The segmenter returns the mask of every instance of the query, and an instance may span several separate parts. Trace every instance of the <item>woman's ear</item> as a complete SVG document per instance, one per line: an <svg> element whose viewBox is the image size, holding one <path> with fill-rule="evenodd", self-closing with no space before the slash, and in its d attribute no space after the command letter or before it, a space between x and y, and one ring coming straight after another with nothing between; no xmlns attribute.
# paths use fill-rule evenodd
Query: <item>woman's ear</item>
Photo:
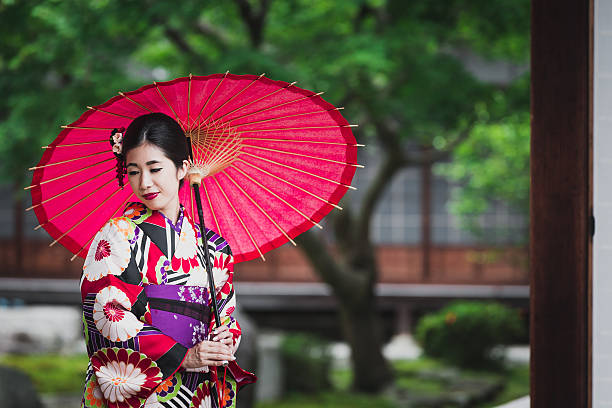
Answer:
<svg viewBox="0 0 612 408"><path fill-rule="evenodd" d="M189 168L189 163L187 160L183 160L182 166L178 168L177 173L178 179L181 180L185 177Z"/></svg>

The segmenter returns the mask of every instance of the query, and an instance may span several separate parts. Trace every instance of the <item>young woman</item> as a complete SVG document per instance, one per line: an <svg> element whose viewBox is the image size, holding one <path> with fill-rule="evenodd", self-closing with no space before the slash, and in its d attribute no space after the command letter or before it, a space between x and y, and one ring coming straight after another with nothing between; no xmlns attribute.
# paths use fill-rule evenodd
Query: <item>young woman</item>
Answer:
<svg viewBox="0 0 612 408"><path fill-rule="evenodd" d="M90 363L88 368L82 405L86 407L218 407L235 406L236 386L254 381L254 376L240 369L235 362L234 354L240 341L241 329L233 315L235 304L233 285L233 260L230 248L225 240L213 231L207 230L205 235L217 290L216 297L222 326L217 329L211 308L201 231L179 203L178 192L188 169L186 138L177 122L160 112L136 117L124 133L113 132L110 143L117 158L117 175L121 185L126 173L131 189L140 202L128 204L122 217L110 219L93 239L84 265L81 286L84 332Z"/></svg>

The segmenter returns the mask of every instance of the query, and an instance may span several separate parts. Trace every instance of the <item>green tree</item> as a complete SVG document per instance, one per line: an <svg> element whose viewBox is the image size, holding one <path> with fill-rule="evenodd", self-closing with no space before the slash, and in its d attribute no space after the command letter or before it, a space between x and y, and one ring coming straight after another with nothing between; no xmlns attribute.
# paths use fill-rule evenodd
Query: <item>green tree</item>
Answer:
<svg viewBox="0 0 612 408"><path fill-rule="evenodd" d="M55 126L69 122L79 115L84 106L104 102L115 90L128 90L151 80L185 75L230 71L234 73L266 73L272 78L290 81L298 79L303 88L328 91L326 100L346 108L345 113L351 122L360 124L357 140L380 147L381 163L359 206L335 214L330 224L335 236L336 250L333 255L325 238L310 231L297 240L322 280L329 284L338 300L343 330L352 350L355 389L377 392L390 383L391 372L382 355L374 289L378 272L369 226L376 206L394 176L405 167L444 160L474 132L472 127L482 119L478 111L495 105L495 98L506 98L503 86L483 82L468 70L465 55L475 54L522 63L528 56L529 1L450 0L443 2L419 1L407 3L400 0L309 1L235 0L231 2L194 1L168 2L143 1L73 0L4 1L0 3L2 45L0 49L0 81L5 97L0 102L0 149L2 173L22 186L27 178L21 177L23 165L36 162L41 151L35 146L48 143L57 133Z"/></svg>
<svg viewBox="0 0 612 408"><path fill-rule="evenodd" d="M479 215L486 213L495 202L502 203L510 210L527 218L529 213L529 159L530 141L529 104L525 97L515 98L511 94L528 95L526 78L514 84L514 89L505 97L498 97L498 106L486 108L480 106L478 119L474 124L467 140L454 150L448 163L437 164L436 171L458 185L451 199L450 211L459 216L463 226L481 240L490 239L491 232L508 242L527 243L528 225L524 226L519 235L512 231L489 231L484 228Z"/></svg>

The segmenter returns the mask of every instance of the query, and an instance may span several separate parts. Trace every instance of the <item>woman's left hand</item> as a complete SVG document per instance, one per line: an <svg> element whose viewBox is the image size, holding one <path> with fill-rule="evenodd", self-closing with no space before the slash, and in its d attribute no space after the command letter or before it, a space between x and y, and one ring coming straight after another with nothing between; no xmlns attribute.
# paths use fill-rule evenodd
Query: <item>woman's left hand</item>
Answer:
<svg viewBox="0 0 612 408"><path fill-rule="evenodd" d="M213 336L211 340L214 341L218 341L230 347L234 346L233 345L233 336L229 329L229 328L226 324L214 329L212 332Z"/></svg>

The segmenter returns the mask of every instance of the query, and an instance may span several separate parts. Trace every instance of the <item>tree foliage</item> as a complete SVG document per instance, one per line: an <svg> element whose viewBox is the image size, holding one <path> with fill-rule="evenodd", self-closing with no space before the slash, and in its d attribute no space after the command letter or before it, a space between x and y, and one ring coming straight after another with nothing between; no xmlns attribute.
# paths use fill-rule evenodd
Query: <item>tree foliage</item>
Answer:
<svg viewBox="0 0 612 408"><path fill-rule="evenodd" d="M394 176L405 167L445 159L468 139L485 139L494 153L498 142L489 142L487 134L502 140L511 129L524 130L520 125L521 115L511 116L514 87L484 82L471 71L463 56L473 54L493 59L524 63L528 54L529 0L454 0L442 1L362 0L344 1L322 0L238 0L222 2L186 0L178 2L146 0L111 1L107 0L1 0L0 9L2 44L0 48L0 84L4 97L0 102L0 173L18 184L27 184L23 169L40 158L40 145L49 143L59 132L59 125L73 122L87 106L100 104L120 90L130 90L154 80L164 80L192 73L202 75L229 70L234 73L266 73L268 77L290 82L297 80L302 88L327 91L325 98L333 104L346 107L345 114L351 123L359 123L358 141L380 146L380 165L358 208L343 211L332 224L338 249L334 256L322 238L307 232L298 241L324 282L330 285L339 301L343 327L352 352L356 388L373 392L387 385L391 374L380 353L374 287L377 277L377 265L370 236L370 223L375 207ZM474 169L463 172L471 177Z"/></svg>

